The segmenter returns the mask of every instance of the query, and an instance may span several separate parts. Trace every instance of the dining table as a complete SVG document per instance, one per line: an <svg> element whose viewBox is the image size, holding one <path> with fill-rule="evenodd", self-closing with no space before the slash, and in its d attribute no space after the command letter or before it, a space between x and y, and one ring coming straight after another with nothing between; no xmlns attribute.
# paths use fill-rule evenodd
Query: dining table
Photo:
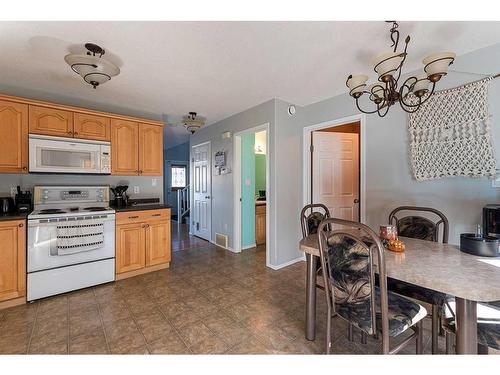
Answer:
<svg viewBox="0 0 500 375"><path fill-rule="evenodd" d="M500 258L481 257L461 252L458 246L454 245L403 237L399 237L405 244L405 252L393 252L386 249L384 253L387 277L420 286L447 294L456 301L456 354L477 354L477 302L490 302L500 300ZM312 234L300 240L299 249L305 253L307 265L306 280L306 321L305 334L307 340L315 340L316 309L316 267L320 255L318 234Z"/></svg>

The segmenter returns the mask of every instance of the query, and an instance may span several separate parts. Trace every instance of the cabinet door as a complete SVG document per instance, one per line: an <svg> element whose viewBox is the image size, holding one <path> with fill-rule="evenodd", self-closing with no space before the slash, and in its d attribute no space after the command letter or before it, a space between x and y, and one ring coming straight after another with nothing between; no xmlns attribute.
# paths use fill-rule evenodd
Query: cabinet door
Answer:
<svg viewBox="0 0 500 375"><path fill-rule="evenodd" d="M138 138L139 128L138 123L130 121L113 119L111 121L111 129L112 175L137 175L139 170L138 159L139 153Z"/></svg>
<svg viewBox="0 0 500 375"><path fill-rule="evenodd" d="M132 224L127 224L116 226L116 272L117 274L144 268L145 264L145 223L136 223Z"/></svg>
<svg viewBox="0 0 500 375"><path fill-rule="evenodd" d="M145 124L140 124L139 131L139 175L163 175L163 127Z"/></svg>
<svg viewBox="0 0 500 375"><path fill-rule="evenodd" d="M26 252L26 228L24 219L23 220L9 221L0 222L0 301L21 297L25 295L26 287L26 260L25 256Z"/></svg>
<svg viewBox="0 0 500 375"><path fill-rule="evenodd" d="M266 215L265 210L262 214L262 212L258 212L256 213L255 222L255 226L256 244L258 245L266 243Z"/></svg>
<svg viewBox="0 0 500 375"><path fill-rule="evenodd" d="M77 138L99 140L106 141L110 141L110 118L87 114L74 113L74 137Z"/></svg>
<svg viewBox="0 0 500 375"><path fill-rule="evenodd" d="M159 264L171 262L171 244L170 221L152 221L147 223L146 232L146 266L153 266Z"/></svg>
<svg viewBox="0 0 500 375"><path fill-rule="evenodd" d="M29 105L29 132L31 133L48 135L69 137L73 137L73 112L55 109Z"/></svg>
<svg viewBox="0 0 500 375"><path fill-rule="evenodd" d="M15 173L27 173L28 169L28 105L5 101L0 101L0 172Z"/></svg>

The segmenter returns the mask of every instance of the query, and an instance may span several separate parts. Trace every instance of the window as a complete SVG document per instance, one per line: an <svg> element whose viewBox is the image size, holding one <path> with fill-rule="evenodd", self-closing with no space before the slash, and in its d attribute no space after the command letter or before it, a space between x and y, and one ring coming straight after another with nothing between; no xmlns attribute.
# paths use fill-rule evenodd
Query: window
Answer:
<svg viewBox="0 0 500 375"><path fill-rule="evenodd" d="M178 165L172 165L171 168L171 186L172 190L174 190L181 189L186 187L186 172L187 168L186 166Z"/></svg>

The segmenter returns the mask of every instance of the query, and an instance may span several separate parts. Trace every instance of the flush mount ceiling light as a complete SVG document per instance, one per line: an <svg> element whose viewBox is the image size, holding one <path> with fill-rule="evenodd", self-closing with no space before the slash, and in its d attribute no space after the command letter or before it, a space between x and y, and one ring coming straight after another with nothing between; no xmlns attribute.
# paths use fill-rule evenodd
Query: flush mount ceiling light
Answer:
<svg viewBox="0 0 500 375"><path fill-rule="evenodd" d="M189 112L188 115L184 116L183 121L182 121L185 128L192 134L193 134L203 126L205 122L203 119L197 118L197 113L195 112Z"/></svg>
<svg viewBox="0 0 500 375"><path fill-rule="evenodd" d="M83 78L85 82L93 86L94 90L98 86L110 80L114 76L118 75L120 73L120 69L115 65L102 57L105 54L105 50L96 44L86 43L84 47L88 50L86 54L70 54L65 56L64 58L66 62L70 66L72 70Z"/></svg>
<svg viewBox="0 0 500 375"><path fill-rule="evenodd" d="M416 112L420 107L434 92L436 84L447 73L449 65L453 64L456 54L451 52L435 53L423 59L423 73L416 76L409 77L400 85L399 81L404 63L407 56L407 49L411 36L406 36L404 49L401 53L397 51L399 39L398 23L394 21L385 21L393 24L389 33L392 43L393 51L380 54L374 61L374 70L378 76L378 81L367 87L368 76L363 74L351 75L347 78L346 85L349 89L349 95L355 99L357 108L362 112L367 114L378 113L379 117L384 117L392 105L399 103L403 110L409 113ZM367 94L369 99L376 107L372 110L362 110L359 101L363 94Z"/></svg>

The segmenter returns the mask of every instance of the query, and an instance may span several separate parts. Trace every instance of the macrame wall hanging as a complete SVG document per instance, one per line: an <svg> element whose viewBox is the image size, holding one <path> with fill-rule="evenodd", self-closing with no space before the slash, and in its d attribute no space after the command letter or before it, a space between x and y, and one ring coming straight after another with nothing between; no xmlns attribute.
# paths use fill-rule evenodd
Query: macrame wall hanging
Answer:
<svg viewBox="0 0 500 375"><path fill-rule="evenodd" d="M496 173L496 161L491 139L490 122L490 117L488 109L488 90L491 77L451 89L435 92L429 100L416 112L409 115L410 150L412 171L415 178L420 181L455 176L468 176L475 177L484 176L493 177Z"/></svg>

